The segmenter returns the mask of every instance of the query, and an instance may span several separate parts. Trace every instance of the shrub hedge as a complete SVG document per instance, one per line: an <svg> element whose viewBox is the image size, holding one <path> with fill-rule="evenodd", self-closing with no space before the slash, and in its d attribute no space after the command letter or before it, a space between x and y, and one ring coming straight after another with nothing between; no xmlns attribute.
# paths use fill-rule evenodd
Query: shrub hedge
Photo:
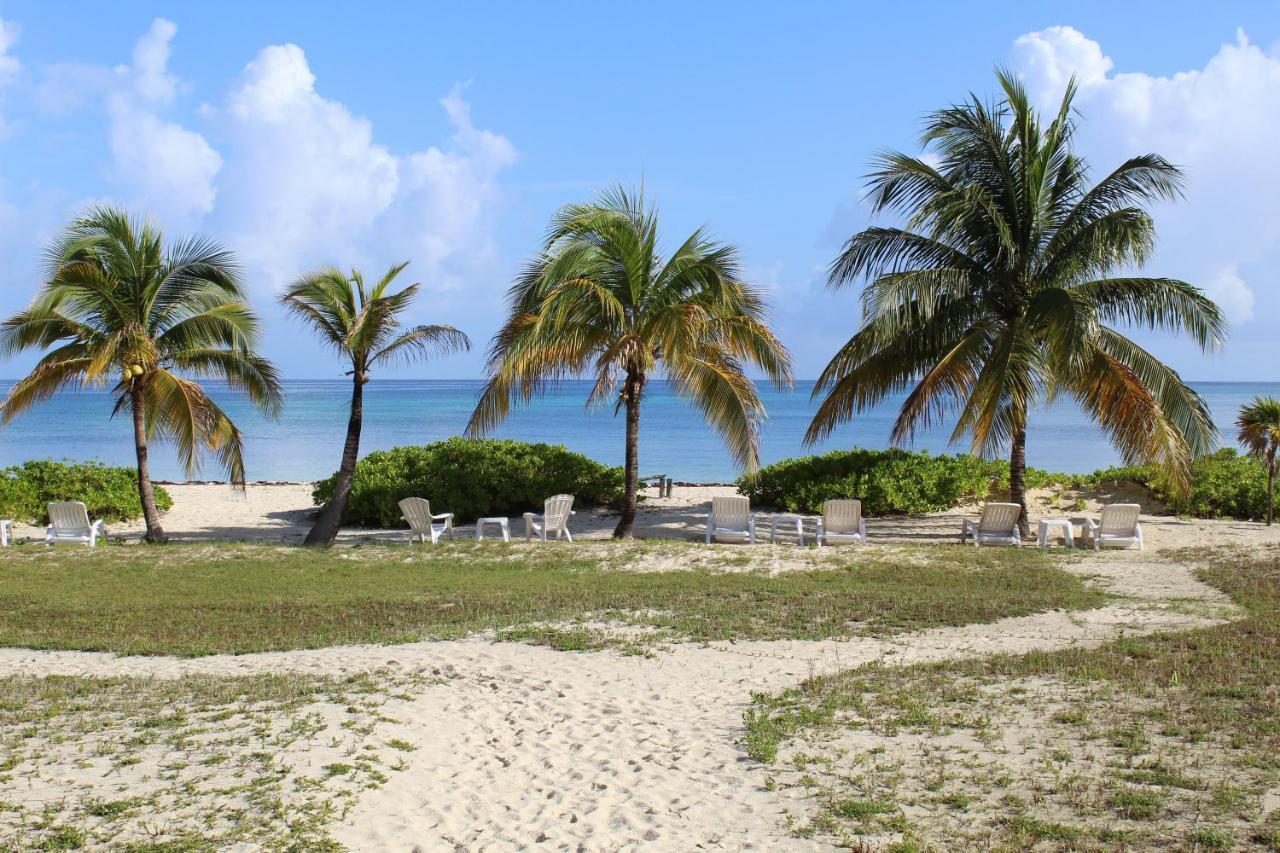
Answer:
<svg viewBox="0 0 1280 853"><path fill-rule="evenodd" d="M433 512L453 512L457 522L468 522L483 516L515 515L527 511L540 511L545 498L560 493L575 494L579 506L620 503L625 478L621 467L611 468L559 445L534 444L510 440L453 438L423 446L408 446L372 452L358 462L351 496L342 520L346 523L380 528L405 527L397 502L412 495L429 499ZM318 505L327 502L332 496L337 474L315 484L313 497Z"/></svg>
<svg viewBox="0 0 1280 853"><path fill-rule="evenodd" d="M0 470L0 516L35 524L48 524L47 506L48 502L73 500L84 502L91 518L112 521L122 521L141 517L142 511L135 470L128 467L110 467L95 461L74 463L43 460L33 460ZM163 511L172 507L172 498L163 488L156 486L155 490L157 505Z"/></svg>
<svg viewBox="0 0 1280 853"><path fill-rule="evenodd" d="M1179 515L1201 518L1230 518L1242 520L1260 520L1265 517L1266 501L1266 474L1264 465L1255 457L1239 454L1229 447L1204 457L1193 464L1190 490L1183 494L1173 491L1165 474L1156 466L1124 466L1100 470L1081 478L1081 486L1090 487L1107 482L1134 482L1148 489L1154 496Z"/></svg>

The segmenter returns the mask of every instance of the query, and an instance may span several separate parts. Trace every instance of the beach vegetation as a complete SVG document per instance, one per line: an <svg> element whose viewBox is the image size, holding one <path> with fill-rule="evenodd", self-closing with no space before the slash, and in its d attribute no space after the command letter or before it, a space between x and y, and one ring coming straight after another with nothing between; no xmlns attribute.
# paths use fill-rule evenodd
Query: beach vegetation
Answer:
<svg viewBox="0 0 1280 853"><path fill-rule="evenodd" d="M1266 472L1266 506L1265 521L1268 526L1273 523L1275 478L1280 461L1280 401L1273 397L1259 395L1241 409L1237 421L1239 443L1261 462Z"/></svg>
<svg viewBox="0 0 1280 853"><path fill-rule="evenodd" d="M199 470L206 452L212 452L234 483L244 483L243 441L239 428L201 386L199 379L218 379L271 417L279 411L282 397L275 369L255 351L259 323L245 300L239 263L231 252L206 238L194 237L168 244L157 226L111 207L99 207L74 220L49 248L45 282L32 304L0 324L0 357L31 349L47 350L29 375L15 383L0 404L0 426L67 387L78 385L109 387L114 401L111 416L127 415L132 426L137 464L136 483L149 542L165 541L159 505L149 472L149 445L156 440L171 442L189 476Z"/></svg>
<svg viewBox="0 0 1280 853"><path fill-rule="evenodd" d="M746 282L734 247L713 240L700 228L666 255L659 246L659 217L641 193L619 187L605 192L590 203L566 205L554 215L542 247L508 291L509 317L492 341L488 363L489 379L468 425L467 435L483 435L505 418L513 400L529 400L553 381L586 374L596 380L586 402L624 412L626 424L623 501L615 538L632 537L639 487L639 428L646 383L661 376L703 413L709 425L722 435L735 462L749 471L758 465L758 426L766 413L747 371L755 367L779 387L791 385L790 354L768 327L763 289Z"/></svg>
<svg viewBox="0 0 1280 853"><path fill-rule="evenodd" d="M406 527L398 503L407 496L428 498L436 512L453 512L457 522L469 522L479 517L518 515L526 511L539 511L546 497L563 493L572 494L585 506L619 505L622 495L623 469L604 465L563 446L510 440L453 438L421 446L408 446L370 453L356 463L342 522L381 529ZM338 487L338 474L314 484L313 501L327 506Z"/></svg>
<svg viewBox="0 0 1280 853"><path fill-rule="evenodd" d="M130 546L75 549L14 548L0 562L0 645L140 654L201 655L456 638L492 631L496 637L571 649L621 648L632 653L678 641L814 639L893 634L938 626L986 622L1056 609L1096 608L1108 598L1038 550L903 547L883 552L800 551L805 563L779 575L776 556L761 552L758 564L727 571L695 559L724 552L692 543L586 543L541 545L459 542L428 547L392 546L316 550L275 546L178 544L145 558ZM645 571L654 563L683 569Z"/></svg>
<svg viewBox="0 0 1280 853"><path fill-rule="evenodd" d="M863 322L821 373L813 394L822 401L805 437L815 443L847 420L901 391L907 392L889 436L893 443L907 443L918 433L957 411L952 439L967 437L975 455L1009 454L1011 500L1024 508L1020 523L1026 536L1026 444L1029 413L1035 404L1064 396L1075 400L1109 437L1127 463L1156 464L1175 491L1189 486L1192 461L1214 448L1218 435L1205 402L1177 373L1118 329L1143 328L1184 335L1205 352L1219 349L1227 331L1222 312L1200 289L1179 279L1135 276L1155 245L1155 225L1146 207L1181 197L1184 178L1178 168L1154 153L1131 157L1093 184L1088 164L1073 151L1075 81L1069 83L1057 110L1045 122L1014 73L998 71L1001 99L989 103L976 97L931 114L921 138L928 156L888 152L878 156L868 186L872 209L902 215L903 225L869 227L852 236L828 271L834 289L862 284Z"/></svg>
<svg viewBox="0 0 1280 853"><path fill-rule="evenodd" d="M1118 639L1094 648L1082 646L900 666L877 663L814 678L781 693L756 693L745 717L744 750L769 766L778 789L801 791L836 837L857 836L870 847L897 831L884 816L846 815L838 806L849 799L890 801L919 817L916 839L941 848L1015 848L1056 841L1058 850L1091 842L1145 849L1276 849L1277 821L1267 804L1280 780L1280 728L1276 713L1280 665L1280 547L1182 552L1172 558L1200 563L1199 578L1231 595L1243 618L1197 629ZM958 815L934 807L938 785L967 794L966 810ZM804 779L788 765L795 753L833 755L833 769L807 766Z"/></svg>
<svg viewBox="0 0 1280 853"><path fill-rule="evenodd" d="M94 461L76 463L45 460L33 460L0 470L0 517L16 519L31 524L48 524L47 504L56 501L80 501L84 503L91 519L122 522L142 516L142 505L138 490L136 470L125 467L113 467ZM156 507L163 512L172 506L172 498L163 488L154 486Z"/></svg>
<svg viewBox="0 0 1280 853"><path fill-rule="evenodd" d="M305 545L330 546L337 536L353 486L363 420L363 393L374 369L421 361L433 356L471 348L466 335L450 325L403 325L403 319L421 288L416 282L394 292L391 287L408 262L393 266L371 286L367 286L362 272L354 269L347 273L335 267L327 267L300 277L289 286L279 299L288 312L309 324L323 343L337 352L350 369L345 373L353 379L347 427L340 463L318 517L305 538Z"/></svg>
<svg viewBox="0 0 1280 853"><path fill-rule="evenodd" d="M1153 465L1124 466L1105 469L1072 478L1076 487L1094 488L1106 483L1131 482L1146 488L1153 496L1176 514L1198 518L1229 518L1243 520L1260 520L1265 518L1268 510L1268 478L1265 463L1254 456L1237 453L1234 449L1225 448L1194 461L1190 471L1190 484L1186 486L1171 480L1163 468Z"/></svg>

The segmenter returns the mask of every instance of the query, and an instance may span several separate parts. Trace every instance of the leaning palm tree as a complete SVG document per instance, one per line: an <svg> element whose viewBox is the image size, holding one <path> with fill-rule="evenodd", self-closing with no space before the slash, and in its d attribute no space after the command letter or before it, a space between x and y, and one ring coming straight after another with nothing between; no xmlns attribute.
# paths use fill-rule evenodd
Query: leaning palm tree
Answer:
<svg viewBox="0 0 1280 853"><path fill-rule="evenodd" d="M353 383L347 433L333 494L303 542L307 545L330 545L337 536L350 494L358 458L363 415L363 390L373 368L398 363L409 363L436 353L445 353L470 348L470 340L461 331L446 325L402 326L400 318L418 293L420 284L412 284L397 292L387 292L397 276L407 267L407 262L392 267L369 289L361 272L353 269L349 275L334 267L326 267L295 280L280 298L286 310L309 323L326 343L352 366L347 372Z"/></svg>
<svg viewBox="0 0 1280 853"><path fill-rule="evenodd" d="M614 409L626 411L624 506L614 537L631 537L636 512L640 408L646 384L659 373L704 412L707 421L722 434L735 460L749 471L758 465L758 424L765 412L745 368L754 364L779 385L791 382L789 354L765 324L765 304L760 289L744 282L733 247L711 241L698 229L667 257L659 253L657 212L646 205L642 194L617 188L600 195L593 203L565 206L553 218L543 247L509 290L510 317L493 340L488 365L490 377L469 423L468 435L485 433L505 417L514 398L528 399L551 382L568 376L590 374L595 380L587 405L606 402L618 389Z"/></svg>
<svg viewBox="0 0 1280 853"><path fill-rule="evenodd" d="M1065 395L1074 398L1105 431L1126 460L1162 463L1174 482L1185 484L1192 458L1212 448L1217 434L1204 401L1171 369L1116 328L1116 324L1188 334L1205 352L1222 346L1226 325L1216 305L1194 286L1175 279L1136 277L1127 271L1141 266L1154 246L1154 224L1143 204L1180 197L1182 180L1179 170L1153 153L1131 158L1091 187L1086 163L1072 152L1074 80L1069 84L1056 115L1045 125L1017 79L1001 70L1002 101L987 105L977 99L933 113L921 138L934 157L920 158L892 152L881 154L868 185L874 211L894 211L906 217L903 227L869 227L850 238L830 269L829 284L836 289L865 278L862 325L822 371L813 395L826 394L808 430L809 443L895 392L907 391L891 433L893 443L908 443L917 431L958 408L952 441L969 435L973 453L1009 452L1011 500L1024 507L1020 525L1026 536L1025 459L1028 413L1036 403Z"/></svg>
<svg viewBox="0 0 1280 853"><path fill-rule="evenodd" d="M29 375L14 385L0 405L0 423L7 424L17 415L73 383L103 386L118 372L120 379L112 385L115 413L128 412L132 417L140 495L149 543L165 540L151 482L148 460L149 441L158 438L172 441L189 476L201 466L204 451L213 452L236 485L245 479L241 433L224 411L209 398L196 379L214 377L239 391L264 412L274 415L282 404L275 368L255 352L258 321L244 300L237 261L229 251L201 237L180 241L165 249L162 233L148 221L141 222L121 211L102 206L75 220L49 250L46 282L31 306L0 324L0 353L50 348Z"/></svg>
<svg viewBox="0 0 1280 853"><path fill-rule="evenodd" d="M1267 494L1266 525L1271 525L1273 520L1274 498L1274 480L1280 460L1277 455L1280 450L1280 401L1273 397L1256 396L1252 402L1242 407L1237 420L1239 443L1265 464L1267 478L1266 485Z"/></svg>

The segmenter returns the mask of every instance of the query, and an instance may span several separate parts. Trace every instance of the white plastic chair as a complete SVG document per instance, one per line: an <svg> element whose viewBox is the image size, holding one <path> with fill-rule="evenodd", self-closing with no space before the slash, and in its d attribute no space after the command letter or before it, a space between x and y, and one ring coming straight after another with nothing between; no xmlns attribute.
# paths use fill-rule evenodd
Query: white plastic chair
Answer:
<svg viewBox="0 0 1280 853"><path fill-rule="evenodd" d="M453 513L432 514L429 502L425 498L411 497L399 501L399 507L403 513L402 518L409 523L411 531L411 542L420 542L425 543L429 540L433 544L437 543L442 536L447 534L449 538L453 539ZM443 524L434 524L434 520L443 520Z"/></svg>
<svg viewBox="0 0 1280 853"><path fill-rule="evenodd" d="M12 520L6 519L0 519L0 547L8 547L11 543L11 534Z"/></svg>
<svg viewBox="0 0 1280 853"><path fill-rule="evenodd" d="M756 544L756 527L754 515L750 511L749 498L741 496L717 496L711 500L711 510L707 518L706 543L711 544L712 540L738 542L745 541L750 544Z"/></svg>
<svg viewBox="0 0 1280 853"><path fill-rule="evenodd" d="M1139 517L1141 509L1139 504L1115 504L1102 507L1101 517L1097 523L1092 519L1086 519L1084 523L1084 537L1087 542L1091 542L1095 551L1105 546L1110 547L1129 548L1135 545L1139 550L1143 550L1143 540Z"/></svg>
<svg viewBox="0 0 1280 853"><path fill-rule="evenodd" d="M530 512L524 513L525 537L528 542L536 533L544 543L550 534L554 534L556 539L565 538L572 544L572 537L568 528L568 518L576 513L572 510L574 495L560 494L547 499L544 503L544 512L541 516Z"/></svg>
<svg viewBox="0 0 1280 853"><path fill-rule="evenodd" d="M95 548L98 539L107 536L103 520L96 520L91 523L84 502L74 502L51 502L46 506L51 523L46 528L45 545L52 545L58 543L82 543Z"/></svg>
<svg viewBox="0 0 1280 853"><path fill-rule="evenodd" d="M867 535L865 520L862 516L860 499L834 499L823 502L823 515L817 521L817 543L820 548L824 544L852 543L865 544Z"/></svg>
<svg viewBox="0 0 1280 853"><path fill-rule="evenodd" d="M979 521L975 522L971 519L964 520L960 540L962 544L970 537L976 547L985 542L1021 546L1021 537L1017 525L1022 510L1019 504L990 502L984 505Z"/></svg>

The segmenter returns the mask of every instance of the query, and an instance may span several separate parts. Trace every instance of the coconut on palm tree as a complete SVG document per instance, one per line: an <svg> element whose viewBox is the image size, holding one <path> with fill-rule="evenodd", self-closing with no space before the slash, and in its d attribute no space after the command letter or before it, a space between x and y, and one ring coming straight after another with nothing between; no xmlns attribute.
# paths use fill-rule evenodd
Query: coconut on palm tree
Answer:
<svg viewBox="0 0 1280 853"><path fill-rule="evenodd" d="M120 210L97 207L73 222L50 248L47 279L32 305L0 324L0 353L9 354L28 349L49 349L29 375L15 384L0 405L0 422L7 424L17 415L69 385L111 385L115 403L112 415L126 411L131 416L147 542L165 540L150 478L148 458L149 442L156 438L172 441L189 476L199 469L205 450L214 453L234 483L243 484L245 478L241 432L226 414L205 392L197 380L210 377L226 383L268 414L277 413L282 399L274 367L255 352L258 323L243 297L238 263L229 251L203 238L184 239L166 248L162 233L148 221L140 222Z"/></svg>
<svg viewBox="0 0 1280 853"><path fill-rule="evenodd" d="M485 433L505 417L513 399L528 399L548 384L566 377L588 375L596 380L588 396L588 405L613 401L615 411L625 410L625 499L614 537L632 536L638 488L638 445L641 405L648 382L664 376L676 391L702 410L709 424L721 434L736 461L749 471L758 465L758 425L765 413L746 368L756 366L778 385L791 383L789 354L767 327L765 302L759 288L745 282L733 247L712 241L699 228L666 256L659 249L657 211L646 206L643 196L620 187L604 193L591 203L565 206L554 216L543 246L509 290L509 318L493 340L488 365L490 377L469 423L468 435Z"/></svg>
<svg viewBox="0 0 1280 853"><path fill-rule="evenodd" d="M1266 525L1272 525L1274 506L1274 481L1280 459L1280 400L1259 395L1241 409L1237 421L1239 443L1263 463L1266 470Z"/></svg>
<svg viewBox="0 0 1280 853"><path fill-rule="evenodd" d="M921 139L931 156L882 153L868 184L875 212L892 211L904 217L902 225L870 227L852 236L832 265L828 283L836 289L864 279L862 325L824 369L813 392L825 396L806 434L811 443L892 393L907 392L890 435L895 444L910 441L916 432L957 411L952 441L969 436L974 453L1009 453L1011 500L1024 507L1020 524L1026 536L1025 463L1028 417L1034 405L1063 396L1073 398L1106 433L1127 461L1161 463L1175 482L1185 484L1192 459L1212 447L1217 435L1205 403L1174 371L1120 330L1145 328L1187 335L1205 352L1221 347L1226 325L1218 308L1202 291L1182 280L1134 276L1152 250L1156 230L1145 204L1179 198L1183 179L1178 169L1154 153L1133 157L1093 184L1086 163L1072 151L1074 80L1067 88L1057 112L1045 124L1017 79L1001 70L1002 100L988 104L975 99L931 114Z"/></svg>
<svg viewBox="0 0 1280 853"><path fill-rule="evenodd" d="M329 546L337 536L350 494L358 458L363 416L363 390L374 368L411 363L435 353L446 353L471 347L467 335L449 325L402 326L402 318L421 287L417 282L395 292L388 292L395 279L407 267L407 262L393 266L369 289L359 269L348 274L335 267L324 268L296 279L279 299L288 311L311 325L324 343L334 349L352 367L347 373L353 382L347 433L332 498L323 508L303 544Z"/></svg>

